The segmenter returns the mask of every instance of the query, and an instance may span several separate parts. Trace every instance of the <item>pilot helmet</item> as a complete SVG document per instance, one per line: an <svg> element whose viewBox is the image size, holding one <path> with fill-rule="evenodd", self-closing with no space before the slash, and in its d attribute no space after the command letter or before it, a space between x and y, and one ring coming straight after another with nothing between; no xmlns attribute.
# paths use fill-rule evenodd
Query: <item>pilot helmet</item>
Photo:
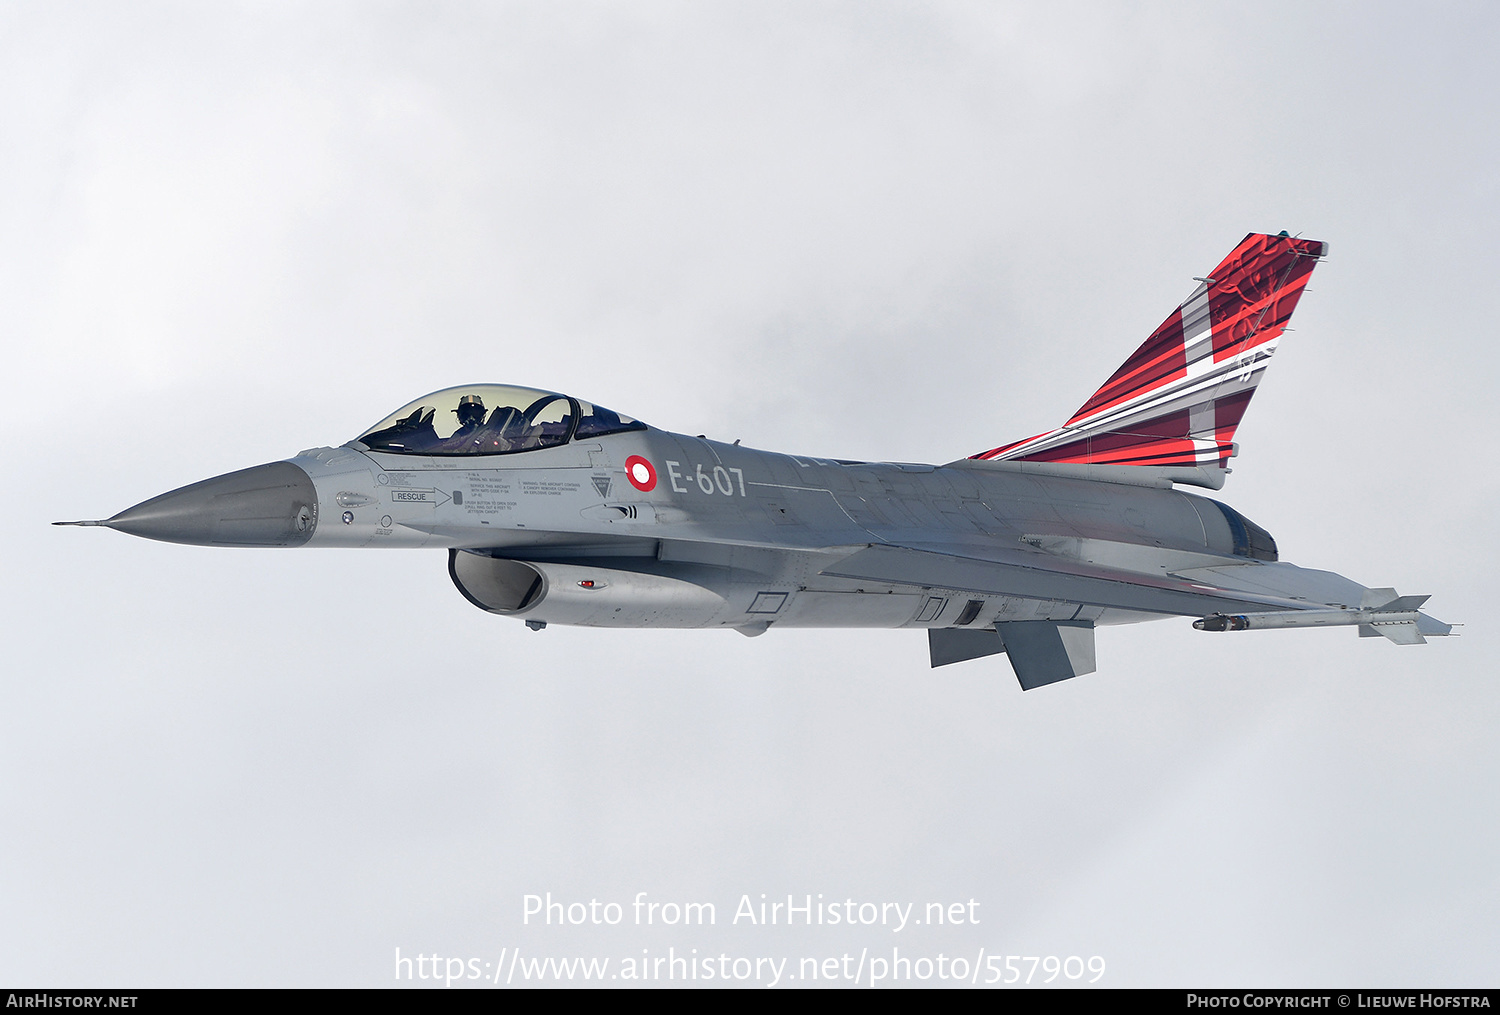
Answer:
<svg viewBox="0 0 1500 1015"><path fill-rule="evenodd" d="M482 421L485 413L485 408L481 396L470 394L462 396L459 400L458 406L452 411L458 416L461 423L469 423Z"/></svg>

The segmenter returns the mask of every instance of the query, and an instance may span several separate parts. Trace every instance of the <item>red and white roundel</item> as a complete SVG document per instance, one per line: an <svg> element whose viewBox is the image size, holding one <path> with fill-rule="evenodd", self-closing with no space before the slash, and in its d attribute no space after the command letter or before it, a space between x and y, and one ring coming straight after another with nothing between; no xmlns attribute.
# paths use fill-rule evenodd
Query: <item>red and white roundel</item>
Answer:
<svg viewBox="0 0 1500 1015"><path fill-rule="evenodd" d="M653 490L657 482L657 476L654 468L648 460L638 455L634 455L627 458L625 465L627 477L632 485L639 490L646 492Z"/></svg>

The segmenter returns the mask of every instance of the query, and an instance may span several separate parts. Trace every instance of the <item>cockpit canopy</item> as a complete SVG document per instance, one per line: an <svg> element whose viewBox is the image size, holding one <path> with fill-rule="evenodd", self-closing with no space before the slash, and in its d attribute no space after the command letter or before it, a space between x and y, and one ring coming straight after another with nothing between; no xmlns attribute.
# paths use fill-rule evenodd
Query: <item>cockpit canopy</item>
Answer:
<svg viewBox="0 0 1500 1015"><path fill-rule="evenodd" d="M396 454L431 455L484 455L505 454L561 445L573 439L592 438L615 433L647 429L640 421L565 395L529 388L494 385L468 385L441 390L402 407L356 439L369 450Z"/></svg>

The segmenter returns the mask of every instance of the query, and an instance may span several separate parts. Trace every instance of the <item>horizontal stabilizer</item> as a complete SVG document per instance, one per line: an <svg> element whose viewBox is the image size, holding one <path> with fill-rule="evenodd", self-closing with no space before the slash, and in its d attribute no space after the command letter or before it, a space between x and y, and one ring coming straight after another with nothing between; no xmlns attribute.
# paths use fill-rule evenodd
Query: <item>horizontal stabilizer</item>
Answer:
<svg viewBox="0 0 1500 1015"><path fill-rule="evenodd" d="M1429 599L1431 595L1414 595L1397 597L1371 608L1378 612L1385 613L1395 613L1416 611Z"/></svg>
<svg viewBox="0 0 1500 1015"><path fill-rule="evenodd" d="M1028 690L1095 671L1096 667L1093 624L1089 622L1022 621L996 623L996 628L1022 688Z"/></svg>
<svg viewBox="0 0 1500 1015"><path fill-rule="evenodd" d="M1000 653L1005 649L996 631L988 628L974 629L945 629L933 628L928 631L931 664L932 668Z"/></svg>
<svg viewBox="0 0 1500 1015"><path fill-rule="evenodd" d="M1442 622L1428 615L1419 613L1417 620L1418 632L1427 637L1451 636L1454 625Z"/></svg>
<svg viewBox="0 0 1500 1015"><path fill-rule="evenodd" d="M1453 625L1445 623L1425 614L1418 613L1413 623L1380 623L1360 624L1359 629L1359 637L1384 637L1397 644L1425 644L1427 637L1443 637L1452 635ZM1419 601L1429 597L1410 597Z"/></svg>
<svg viewBox="0 0 1500 1015"><path fill-rule="evenodd" d="M1416 621L1395 623L1383 623L1368 625L1361 625L1360 630L1362 637L1366 627L1371 628L1376 635L1382 636L1396 644L1405 645L1425 644L1426 640L1420 632Z"/></svg>

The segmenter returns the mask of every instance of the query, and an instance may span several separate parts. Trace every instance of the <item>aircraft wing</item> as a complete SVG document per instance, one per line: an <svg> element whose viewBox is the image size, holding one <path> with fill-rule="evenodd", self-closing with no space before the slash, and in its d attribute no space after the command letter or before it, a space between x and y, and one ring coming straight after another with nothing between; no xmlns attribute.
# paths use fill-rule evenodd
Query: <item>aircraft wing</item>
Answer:
<svg viewBox="0 0 1500 1015"><path fill-rule="evenodd" d="M1427 596L1398 597L1393 589L1370 589L1334 573L1302 568L1282 562L1243 561L1184 567L1176 572L1142 573L1017 549L936 547L869 545L822 569L826 575L929 588L942 588L1147 613L1204 617L1193 625L1208 630L1357 624L1362 637L1384 637L1399 644L1421 644L1426 636L1450 634L1452 627L1416 610ZM1095 670L1093 624L1089 621L999 621L990 628L928 629L933 667L1005 652L1023 689L1028 690Z"/></svg>
<svg viewBox="0 0 1500 1015"><path fill-rule="evenodd" d="M871 545L823 569L826 575L924 587L935 587L1040 600L1052 600L1164 615L1199 616L1215 613L1251 613L1300 610L1359 609L1369 591L1364 586L1330 572L1306 569L1288 563L1251 561L1158 574L1144 574L1021 550L993 549L955 553L949 548Z"/></svg>

